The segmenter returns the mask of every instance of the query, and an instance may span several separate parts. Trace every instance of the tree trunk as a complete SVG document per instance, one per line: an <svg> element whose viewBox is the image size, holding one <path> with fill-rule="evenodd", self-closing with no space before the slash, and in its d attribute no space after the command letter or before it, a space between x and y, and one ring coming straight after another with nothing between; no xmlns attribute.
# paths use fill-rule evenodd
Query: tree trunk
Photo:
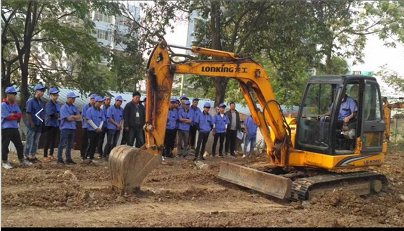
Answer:
<svg viewBox="0 0 404 231"><path fill-rule="evenodd" d="M221 39L221 23L220 21L221 17L220 12L221 14L220 7L220 1L212 1L211 4L211 18L210 27L212 39L212 49L221 50L222 50ZM227 86L229 79L227 78L218 77L214 77L214 84L216 92L215 93L215 98L214 107L216 107L221 103L223 103Z"/></svg>

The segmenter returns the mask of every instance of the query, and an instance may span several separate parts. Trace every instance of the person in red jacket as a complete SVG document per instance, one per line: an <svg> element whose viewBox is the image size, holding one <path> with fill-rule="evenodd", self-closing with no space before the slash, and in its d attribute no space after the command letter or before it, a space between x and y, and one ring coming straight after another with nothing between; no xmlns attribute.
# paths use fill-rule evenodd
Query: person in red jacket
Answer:
<svg viewBox="0 0 404 231"><path fill-rule="evenodd" d="M18 130L19 126L18 123L22 117L22 113L19 107L15 102L17 93L16 89L13 87L7 87L5 91L7 98L3 99L1 106L1 121L2 143L2 163L3 168L8 169L12 169L13 167L8 161L9 145L11 140L16 148L18 157L20 162L21 166L26 165L31 167L32 163L24 159L23 151L23 147L19 131Z"/></svg>

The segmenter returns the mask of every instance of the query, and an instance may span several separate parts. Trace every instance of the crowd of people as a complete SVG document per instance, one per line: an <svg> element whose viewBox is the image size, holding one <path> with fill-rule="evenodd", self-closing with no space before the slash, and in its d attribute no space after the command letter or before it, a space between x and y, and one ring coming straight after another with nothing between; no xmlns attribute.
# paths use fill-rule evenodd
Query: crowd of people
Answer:
<svg viewBox="0 0 404 231"><path fill-rule="evenodd" d="M75 105L75 100L78 96L72 92L68 93L66 103L61 107L57 102L60 90L53 88L49 89L50 100L44 105L41 99L47 88L39 84L34 87L35 94L33 98L29 99L26 104L27 129L25 147L22 143L18 124L22 117L22 113L16 102L17 90L13 87L8 87L5 92L6 96L1 105L2 153L3 168L10 169L14 167L8 162L9 144L13 142L21 165L30 166L34 163L39 161L36 156L44 122L45 128L44 161L49 162L55 159L59 165L75 165L71 155L71 151L73 147L77 129L76 121L82 121L82 137L80 151L82 161L96 164L95 153L99 152L99 157L108 160L110 152L117 144L122 130L121 145L125 144L139 148L145 143L145 135L143 129L146 115L145 100L141 101L141 94L137 91L132 94L132 101L127 103L124 108L120 107L125 100L120 96L116 96L114 105L111 105L111 96L102 97L95 94L90 95L89 103L84 106L81 112ZM227 153L235 157L237 132L241 130L240 114L235 108L235 103L230 103L230 109L225 113L226 104L221 103L217 114L213 116L208 113L212 105L208 102L204 104L203 111L198 108L199 98L193 98L192 103L184 94L179 100L172 98L170 102L165 139L165 148L163 152L163 160L168 157L174 157L173 150L177 146L178 157L187 158L189 149L195 149L195 156L194 161L198 159L204 160L205 147L211 132L214 137L214 142L212 148L212 156L216 157L216 147L219 140L219 156L223 157ZM257 127L251 117L247 117L245 124L246 138L243 158L247 153L247 145L251 143L250 151L254 149L256 138ZM54 156L55 143L59 133L60 135L59 145L56 158ZM62 157L65 148L65 158ZM107 136L106 143L104 144L105 136ZM225 137L227 142L223 146ZM222 152L225 145L225 153Z"/></svg>

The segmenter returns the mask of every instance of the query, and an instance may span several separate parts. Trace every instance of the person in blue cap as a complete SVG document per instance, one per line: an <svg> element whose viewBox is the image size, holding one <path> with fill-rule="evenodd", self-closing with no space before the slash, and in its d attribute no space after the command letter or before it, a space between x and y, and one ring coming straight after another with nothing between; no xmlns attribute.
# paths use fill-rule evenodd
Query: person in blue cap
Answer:
<svg viewBox="0 0 404 231"><path fill-rule="evenodd" d="M84 159L86 160L88 156L90 160L90 163L94 163L98 162L94 160L94 156L100 135L101 134L103 125L106 119L105 118L103 111L101 110L101 106L104 101L103 97L98 96L95 98L95 102L94 106L89 108L86 113L88 128L87 127L89 139L90 141L88 150Z"/></svg>
<svg viewBox="0 0 404 231"><path fill-rule="evenodd" d="M196 148L194 161L198 160L198 155L201 160L205 160L203 156L203 155L205 151L205 147L209 137L210 131L212 130L213 126L214 123L213 118L209 113L211 106L209 102L204 103L204 109L202 113L198 114L195 121L196 126L199 131L198 139Z"/></svg>
<svg viewBox="0 0 404 231"><path fill-rule="evenodd" d="M73 147L76 133L76 121L80 121L81 119L80 113L78 109L74 104L75 100L78 96L71 92L67 93L67 100L65 104L61 107L60 112L60 140L58 148L58 158L57 163L60 165L72 165L76 164L72 159L71 155L71 151ZM66 163L64 162L63 157L63 149L66 148L65 157L66 155Z"/></svg>
<svg viewBox="0 0 404 231"><path fill-rule="evenodd" d="M84 160L86 159L86 155L89 145L88 127L86 114L89 108L93 107L95 104L95 98L99 95L95 94L92 94L90 97L90 102L83 107L82 112L82 133L81 152L80 150L82 160Z"/></svg>
<svg viewBox="0 0 404 231"><path fill-rule="evenodd" d="M26 104L27 128L26 141L24 149L24 154L27 160L33 162L40 161L36 157L36 153L38 148L38 144L40 139L42 127L42 123L44 119L44 106L41 98L44 94L46 87L39 84L34 87L35 95L34 97L29 99Z"/></svg>
<svg viewBox="0 0 404 231"><path fill-rule="evenodd" d="M195 149L195 144L197 128L195 120L191 125L190 130L189 141L189 145L191 149ZM190 110L192 114L192 117L196 119L201 114L201 110L198 107L199 100L198 98L194 98L192 101L192 106L191 104Z"/></svg>
<svg viewBox="0 0 404 231"><path fill-rule="evenodd" d="M250 142L251 142L250 151L249 153L251 154L255 147L256 142L256 138L257 130L258 126L255 123L251 116L248 116L245 121L244 124L244 125L246 129L246 135L243 153L243 157L241 158L245 158L247 155L247 148Z"/></svg>
<svg viewBox="0 0 404 231"><path fill-rule="evenodd" d="M19 130L19 126L18 124L22 116L22 112L16 102L17 91L13 86L7 87L5 91L6 97L1 104L1 122L2 144L2 164L3 168L8 169L12 169L13 167L8 161L9 145L11 140L16 148L18 158L21 166L27 165L31 167L32 163L24 159L23 150L23 146L20 135Z"/></svg>
<svg viewBox="0 0 404 231"><path fill-rule="evenodd" d="M213 129L212 133L214 136L214 140L212 148L212 156L215 157L216 155L216 146L219 138L220 138L219 151L219 156L223 158L223 145L226 134L227 127L230 122L226 114L224 113L226 106L223 102L219 106L219 112L218 114L214 116Z"/></svg>
<svg viewBox="0 0 404 231"><path fill-rule="evenodd" d="M126 101L122 98L123 97L118 95L115 99L115 104L112 106L108 108L107 113L106 120L107 118L107 142L105 146L104 153L104 159L108 161L110 152L117 144L118 139L123 126L123 109L121 106L123 101Z"/></svg>
<svg viewBox="0 0 404 231"><path fill-rule="evenodd" d="M143 126L145 125L145 121L146 113L145 108L140 102L141 93L137 91L132 94L132 101L126 104L124 110L124 125L125 129L128 133L127 145L132 147L136 138L136 148L140 148L145 142L144 137Z"/></svg>
<svg viewBox="0 0 404 231"><path fill-rule="evenodd" d="M104 142L105 136L107 133L107 121L105 121L103 125L102 131L100 135L99 142L97 146L97 151L99 154L100 155L99 158L104 158L105 160L105 154L103 151ZM111 99L111 97L109 96L105 96L104 99L104 103L101 108L104 114L104 117L107 118L107 112L110 107Z"/></svg>
<svg viewBox="0 0 404 231"><path fill-rule="evenodd" d="M180 98L180 100L179 111L183 110L183 109L185 105L185 101L189 100L185 94L183 94Z"/></svg>
<svg viewBox="0 0 404 231"><path fill-rule="evenodd" d="M184 106L182 110L180 110L179 115L179 122L178 131L179 137L177 146L178 152L178 156L186 158L187 154L189 138L189 133L190 127L193 121L192 113L189 109L190 105L190 103L187 99L184 103Z"/></svg>
<svg viewBox="0 0 404 231"><path fill-rule="evenodd" d="M167 157L171 157L173 156L172 152L174 148L175 140L177 133L177 122L179 118L178 117L178 111L176 108L177 99L173 97L170 101L169 113L168 114L166 129L165 138L165 148L163 154L163 160Z"/></svg>
<svg viewBox="0 0 404 231"><path fill-rule="evenodd" d="M58 95L59 91L55 88L50 88L49 90L50 98L45 107L45 120L46 138L44 148L44 161L48 162L54 159L55 159L53 155L54 153L54 149L56 140L59 133L59 126L60 110L60 106L57 102L59 94ZM50 147L49 158L48 155L49 145Z"/></svg>

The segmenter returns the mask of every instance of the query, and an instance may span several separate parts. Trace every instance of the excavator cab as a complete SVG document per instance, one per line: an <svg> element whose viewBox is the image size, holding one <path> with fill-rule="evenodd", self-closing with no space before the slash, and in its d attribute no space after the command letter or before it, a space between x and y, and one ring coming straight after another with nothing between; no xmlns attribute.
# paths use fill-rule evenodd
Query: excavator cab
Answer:
<svg viewBox="0 0 404 231"><path fill-rule="evenodd" d="M380 95L379 86L375 78L371 77L357 76L315 76L308 81L298 116L296 136L296 149L303 150L330 155L344 155L358 153L377 153L382 151L383 143L383 133L386 126L383 119L382 111L382 103ZM355 116L345 123L342 119L352 113ZM328 112L332 112L329 116L321 117ZM362 147L357 146L362 142Z"/></svg>

